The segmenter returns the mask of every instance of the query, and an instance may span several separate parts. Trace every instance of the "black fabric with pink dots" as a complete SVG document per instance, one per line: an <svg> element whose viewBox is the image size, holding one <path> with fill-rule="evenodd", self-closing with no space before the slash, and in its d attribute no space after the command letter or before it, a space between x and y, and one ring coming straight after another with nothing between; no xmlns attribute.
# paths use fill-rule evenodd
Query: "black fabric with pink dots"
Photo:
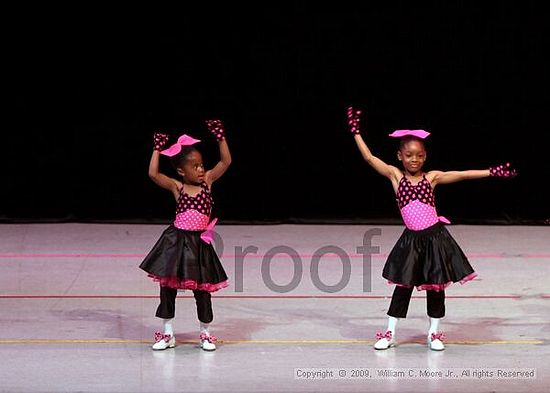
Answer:
<svg viewBox="0 0 550 393"><path fill-rule="evenodd" d="M201 186L202 190L195 196L191 196L181 190L180 195L178 199L176 210L176 214L183 213L188 210L195 210L200 213L206 216L210 216L213 204L214 204L210 191L206 183L202 181Z"/></svg>
<svg viewBox="0 0 550 393"><path fill-rule="evenodd" d="M162 150L168 141L170 137L166 134L156 132L156 133L153 134L153 146L154 150L158 150L158 151Z"/></svg>
<svg viewBox="0 0 550 393"><path fill-rule="evenodd" d="M221 120L207 120L206 123L209 130L216 138L219 142L225 138L225 132L223 124Z"/></svg>
<svg viewBox="0 0 550 393"><path fill-rule="evenodd" d="M412 201L417 200L425 204L435 207L435 200L433 190L428 180L424 177L416 184L412 184L404 175L400 181L397 192L396 198L399 208L401 209Z"/></svg>

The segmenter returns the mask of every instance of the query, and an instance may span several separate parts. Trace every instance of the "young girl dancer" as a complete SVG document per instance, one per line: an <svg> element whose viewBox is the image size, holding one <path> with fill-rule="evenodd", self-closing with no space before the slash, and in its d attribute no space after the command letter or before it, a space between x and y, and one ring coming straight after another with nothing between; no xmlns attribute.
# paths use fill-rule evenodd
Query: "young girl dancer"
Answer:
<svg viewBox="0 0 550 393"><path fill-rule="evenodd" d="M365 161L379 173L390 180L396 195L396 199L406 228L389 254L383 270L383 277L396 286L394 290L388 312L388 326L385 333L378 333L374 349L383 350L395 345L395 330L398 319L406 317L413 289L426 290L427 302L427 311L430 321L427 337L428 348L442 351L445 347L443 343L444 335L439 330L439 321L445 314L445 288L452 283L460 282L462 284L477 276L464 253L443 224L450 222L437 214L435 206L434 189L438 184L447 184L469 179L485 178L491 176L508 178L516 176L516 172L507 164L480 170L450 171L441 171L435 170L424 172L423 168L427 155L423 140L430 134L423 130L398 130L389 135L401 139L397 157L403 166L403 170L388 164L373 155L361 136L359 125L361 112L350 107L348 111L348 123L357 145Z"/></svg>
<svg viewBox="0 0 550 393"><path fill-rule="evenodd" d="M149 176L156 184L172 193L177 202L175 220L163 233L140 266L154 280L160 283L160 303L156 311L156 316L163 319L164 331L155 333L155 342L152 347L155 351L176 347L172 321L175 315L175 302L178 289L189 289L193 291L200 323L200 344L202 349L211 351L216 349L216 338L209 333L209 325L213 319L211 293L227 286L227 276L212 245L212 229L216 221L210 219L213 202L211 191L212 184L224 174L231 162L231 157L222 123L218 120L207 120L208 129L216 136L219 146L220 160L211 170L205 171L203 164L202 155L193 145L200 141L185 134L181 136L176 143L167 149L163 150L168 138L166 134L154 133L154 148L149 167ZM182 181L171 178L159 172L159 158L161 154L169 157Z"/></svg>

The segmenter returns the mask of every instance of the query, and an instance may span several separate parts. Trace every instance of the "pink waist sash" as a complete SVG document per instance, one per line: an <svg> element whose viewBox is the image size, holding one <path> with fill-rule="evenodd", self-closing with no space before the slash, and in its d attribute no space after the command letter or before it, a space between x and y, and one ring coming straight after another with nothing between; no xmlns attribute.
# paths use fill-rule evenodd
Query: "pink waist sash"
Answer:
<svg viewBox="0 0 550 393"><path fill-rule="evenodd" d="M429 205L416 200L408 204L401 209L401 214L405 224L408 229L416 231L422 230L430 227L440 221L450 225L449 220L442 216L438 216L435 207Z"/></svg>
<svg viewBox="0 0 550 393"><path fill-rule="evenodd" d="M189 209L182 213L178 213L175 218L174 223L175 227L183 230L194 231L206 230L209 220L209 216L203 214L193 209Z"/></svg>
<svg viewBox="0 0 550 393"><path fill-rule="evenodd" d="M174 226L179 229L190 231L204 231L200 236L203 241L209 244L212 242L214 230L213 229L218 219L216 218L209 223L209 217L194 210L188 210L184 212L177 214L174 222Z"/></svg>

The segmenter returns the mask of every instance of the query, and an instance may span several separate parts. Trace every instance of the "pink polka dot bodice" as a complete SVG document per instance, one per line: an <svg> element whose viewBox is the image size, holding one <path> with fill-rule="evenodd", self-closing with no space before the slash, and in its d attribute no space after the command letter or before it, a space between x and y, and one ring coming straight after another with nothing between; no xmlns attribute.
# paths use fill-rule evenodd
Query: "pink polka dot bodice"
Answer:
<svg viewBox="0 0 550 393"><path fill-rule="evenodd" d="M433 225L439 221L448 222L445 218L438 216L435 206L435 199L431 185L424 176L421 181L416 184L412 184L404 175L400 181L396 196L397 202L403 219L407 228L415 231L425 229Z"/></svg>
<svg viewBox="0 0 550 393"><path fill-rule="evenodd" d="M213 201L210 191L204 181L201 185L202 190L196 196L190 196L181 189L176 208L176 216L174 222L174 226L180 229L187 230L205 230L207 227L212 209Z"/></svg>

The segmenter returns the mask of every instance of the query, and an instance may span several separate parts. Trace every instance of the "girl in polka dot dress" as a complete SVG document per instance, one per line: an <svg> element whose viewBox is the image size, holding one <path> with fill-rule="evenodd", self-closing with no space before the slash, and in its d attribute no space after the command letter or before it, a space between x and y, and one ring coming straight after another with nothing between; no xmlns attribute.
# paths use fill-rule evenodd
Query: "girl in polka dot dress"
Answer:
<svg viewBox="0 0 550 393"><path fill-rule="evenodd" d="M206 125L219 141L220 161L210 170L205 171L201 154L193 145L200 141L183 134L174 145L167 149L162 150L168 139L167 135L158 133L154 134L154 148L150 162L149 175L156 184L172 193L177 201L176 214L174 221L163 233L140 266L152 279L160 284L160 303L156 311L156 316L163 319L164 331L155 333L154 350L162 350L175 347L175 340L172 323L175 313L175 302L178 289L188 289L193 291L200 323L200 345L202 349L210 351L216 349L216 338L209 333L209 325L213 319L211 293L228 286L227 276L212 245L212 229L216 220L209 221L213 203L210 186L225 173L231 162L231 158L222 123L218 120L209 120ZM169 157L178 174L182 176L182 183L159 172L159 158L161 154Z"/></svg>
<svg viewBox="0 0 550 393"><path fill-rule="evenodd" d="M464 253L443 224L450 222L436 213L433 189L439 184L447 184L469 179L475 179L489 177L514 177L517 173L507 164L481 170L451 171L444 172L435 170L424 173L422 169L426 159L426 152L423 140L430 134L423 130L397 130L389 136L400 138L400 146L396 156L403 166L403 170L388 164L372 154L360 134L359 124L360 112L350 107L348 111L348 122L357 145L365 161L379 173L390 180L396 195L396 199L406 228L389 254L383 270L383 276L392 284L396 284L388 312L388 326L385 333L378 333L374 348L382 350L395 345L395 330L398 319L406 317L413 289L426 290L427 304L427 311L430 321L427 339L428 347L433 350L444 350L443 335L439 330L439 321L445 314L445 288L451 284L458 282L462 284L477 276Z"/></svg>

